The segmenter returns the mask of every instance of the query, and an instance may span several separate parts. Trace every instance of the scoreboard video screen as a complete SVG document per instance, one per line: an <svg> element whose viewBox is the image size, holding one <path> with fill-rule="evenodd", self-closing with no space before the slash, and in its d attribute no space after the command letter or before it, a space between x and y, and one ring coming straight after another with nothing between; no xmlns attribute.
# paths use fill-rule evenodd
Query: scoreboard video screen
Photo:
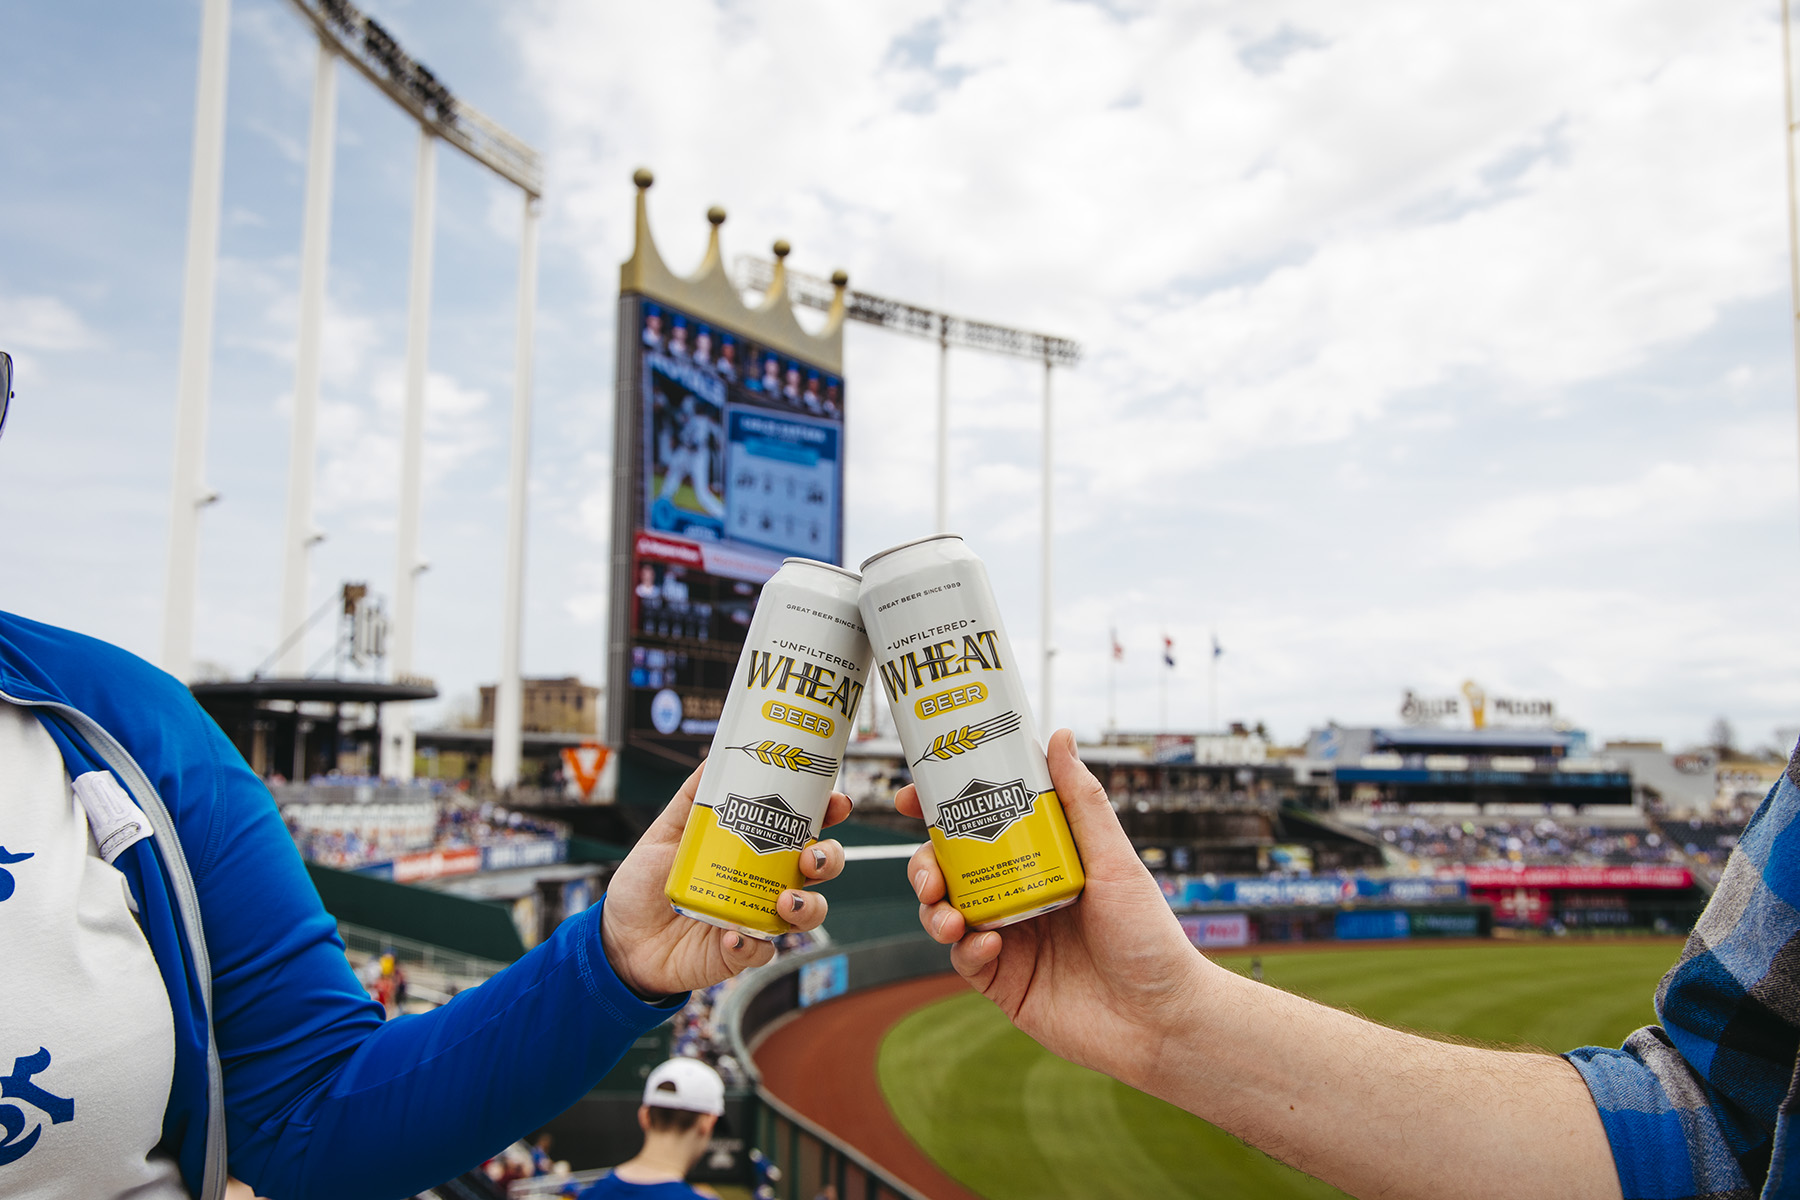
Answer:
<svg viewBox="0 0 1800 1200"><path fill-rule="evenodd" d="M628 293L621 300L618 454L629 455L628 475L614 491L626 511L615 514L613 601L625 614L622 644L617 616L610 679L608 740L678 767L697 764L710 744L760 588L788 555L841 563L844 385L841 376L661 302Z"/></svg>

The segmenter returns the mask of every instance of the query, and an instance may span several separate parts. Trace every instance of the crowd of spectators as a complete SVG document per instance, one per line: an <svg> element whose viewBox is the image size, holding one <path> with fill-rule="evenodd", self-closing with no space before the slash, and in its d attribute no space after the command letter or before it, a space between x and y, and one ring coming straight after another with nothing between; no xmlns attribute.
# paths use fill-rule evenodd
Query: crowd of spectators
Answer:
<svg viewBox="0 0 1800 1200"><path fill-rule="evenodd" d="M1474 864L1519 862L1530 865L1615 865L1684 863L1681 849L1653 827L1625 828L1571 823L1549 818L1477 821L1413 816L1395 824L1366 817L1356 823L1405 856L1454 863Z"/></svg>
<svg viewBox="0 0 1800 1200"><path fill-rule="evenodd" d="M304 859L343 870L389 861L403 854L482 847L513 839L565 838L570 834L567 826L489 802L474 804L446 798L437 799L434 826L423 845L415 823L399 813L392 821L380 819L380 808L404 809L407 805L344 806L356 814L335 828L301 821L304 805L290 804L283 809L284 820Z"/></svg>
<svg viewBox="0 0 1800 1200"><path fill-rule="evenodd" d="M733 1088L749 1086L749 1079L744 1067L732 1052L726 1032L716 1017L724 998L741 982L739 976L691 994L689 1001L670 1023L672 1056L697 1058L714 1067L728 1086ZM822 944L823 940L818 933L796 931L774 939L778 957Z"/></svg>

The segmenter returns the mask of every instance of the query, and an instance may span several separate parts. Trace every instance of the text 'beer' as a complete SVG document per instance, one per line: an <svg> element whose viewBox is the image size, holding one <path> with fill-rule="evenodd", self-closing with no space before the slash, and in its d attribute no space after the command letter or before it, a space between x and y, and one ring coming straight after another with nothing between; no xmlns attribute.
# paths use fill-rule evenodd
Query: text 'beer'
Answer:
<svg viewBox="0 0 1800 1200"><path fill-rule="evenodd" d="M1084 874L1056 792L983 564L957 536L944 535L898 546L865 562L859 604L952 903L975 930L1008 925L1073 903L1084 887Z"/></svg>
<svg viewBox="0 0 1800 1200"><path fill-rule="evenodd" d="M805 559L789 558L763 587L665 891L677 911L700 920L767 939L790 930L777 911L781 891L804 885L798 854L818 837L869 669L870 649L858 608L858 576L853 572Z"/></svg>

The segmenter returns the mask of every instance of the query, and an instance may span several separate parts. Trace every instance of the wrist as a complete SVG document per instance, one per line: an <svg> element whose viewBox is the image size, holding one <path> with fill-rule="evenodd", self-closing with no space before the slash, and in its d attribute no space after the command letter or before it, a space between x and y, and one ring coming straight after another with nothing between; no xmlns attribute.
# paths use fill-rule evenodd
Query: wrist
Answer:
<svg viewBox="0 0 1800 1200"><path fill-rule="evenodd" d="M1139 1052L1129 1068L1117 1074L1122 1082L1153 1095L1162 1095L1172 1067L1188 1060L1201 1036L1210 1006L1216 1002L1217 975L1229 973L1195 951L1181 958L1156 1003L1150 1007L1140 1037L1133 1039Z"/></svg>
<svg viewBox="0 0 1800 1200"><path fill-rule="evenodd" d="M625 944L625 939L617 933L611 915L603 905L600 910L600 936L602 952L614 975L625 988L640 1000L652 1005L662 1004L669 999L670 993L646 986L635 974Z"/></svg>

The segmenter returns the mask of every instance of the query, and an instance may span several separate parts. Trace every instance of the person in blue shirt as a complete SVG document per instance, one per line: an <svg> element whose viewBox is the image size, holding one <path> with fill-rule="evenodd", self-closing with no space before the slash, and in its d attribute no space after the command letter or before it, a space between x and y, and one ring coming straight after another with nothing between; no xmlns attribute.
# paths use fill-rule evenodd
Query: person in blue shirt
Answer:
<svg viewBox="0 0 1800 1200"><path fill-rule="evenodd" d="M583 1190L578 1200L694 1200L711 1195L687 1185L685 1178L706 1151L716 1123L723 1114L724 1084L714 1069L698 1059L678 1057L660 1064L647 1078L638 1120L646 1138L640 1152Z"/></svg>
<svg viewBox="0 0 1800 1200"><path fill-rule="evenodd" d="M1019 1028L1054 1053L1172 1103L1352 1195L1441 1200L1482 1197L1510 1200L1745 1200L1800 1196L1800 845L1800 748L1743 833L1711 901L1654 996L1659 1023L1632 1033L1621 1049L1583 1048L1561 1055L1501 1051L1428 1039L1385 1027L1245 978L1197 954L1125 834L1103 788L1077 757L1073 736L1063 729L1049 743L1049 767L1087 874L1086 890L1077 905L1001 931L971 931L947 900L943 873L928 843L907 866L926 931L951 948L951 964ZM895 798L900 812L919 816L917 791L909 784Z"/></svg>
<svg viewBox="0 0 1800 1200"><path fill-rule="evenodd" d="M431 1012L388 1021L356 977L269 792L181 682L115 646L0 611L0 844L7 894L0 898L0 944L10 955L0 986L14 1004L0 1030L0 1195L221 1198L232 1176L274 1200L392 1200L457 1176L547 1122L588 1091L639 1036L679 1011L689 993L773 958L772 945L679 916L662 893L700 776L692 775L616 871L603 898L495 977ZM90 947L140 963L95 977L116 986L78 1029L46 980L91 1007L103 998L82 981ZM155 1191L70 1177L68 1163L93 1161L93 1152L122 1156L116 1177L154 1180ZM797 929L816 929L827 913L823 896L798 889L780 897L782 915ZM808 880L829 880L843 868L842 847L827 839L801 855ZM42 937L43 922L30 913L68 923L69 937ZM849 815L848 797L833 795L826 824ZM119 1108L124 1079L134 1080L130 1110ZM107 1039L142 1022L145 1036ZM39 829L31 845L9 831Z"/></svg>

